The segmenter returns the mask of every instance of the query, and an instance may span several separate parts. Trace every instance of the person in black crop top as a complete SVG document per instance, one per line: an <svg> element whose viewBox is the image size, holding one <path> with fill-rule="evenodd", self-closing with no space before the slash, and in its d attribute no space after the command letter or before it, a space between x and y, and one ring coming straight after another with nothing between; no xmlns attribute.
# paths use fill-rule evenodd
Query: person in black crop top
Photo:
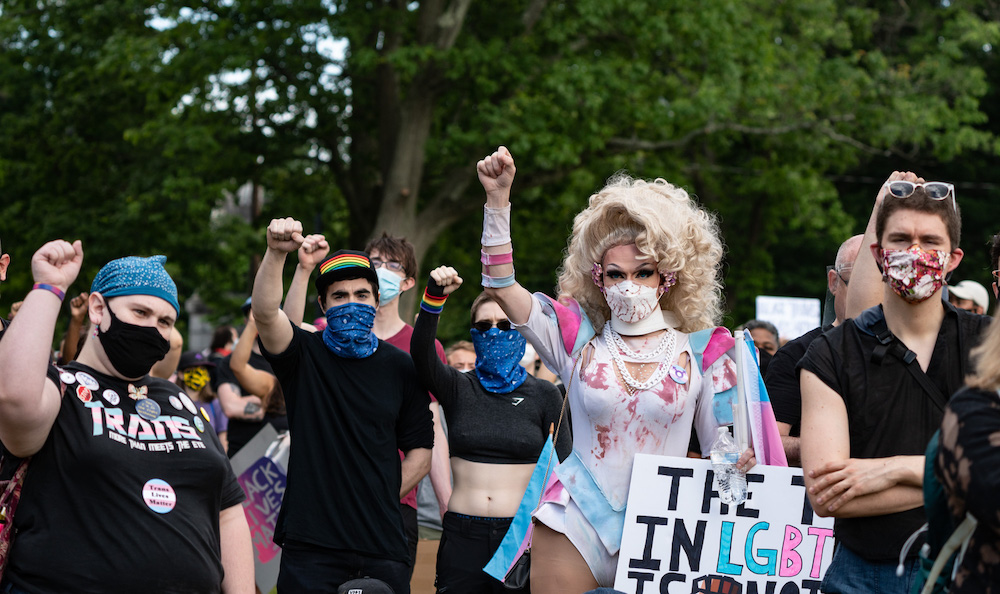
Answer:
<svg viewBox="0 0 1000 594"><path fill-rule="evenodd" d="M435 354L434 341L443 299L463 284L455 269L441 266L432 272L409 347L418 375L425 388L436 395L448 421L454 487L443 522L443 532L438 552L436 586L438 592L506 592L503 585L482 571L498 547L518 507L551 426L559 424L562 395L552 383L531 377L519 363L524 351L525 339L510 326L499 305L482 293L473 304L471 333L477 356L476 368L467 374L443 364ZM569 423L564 420L555 446L561 460L571 451Z"/></svg>

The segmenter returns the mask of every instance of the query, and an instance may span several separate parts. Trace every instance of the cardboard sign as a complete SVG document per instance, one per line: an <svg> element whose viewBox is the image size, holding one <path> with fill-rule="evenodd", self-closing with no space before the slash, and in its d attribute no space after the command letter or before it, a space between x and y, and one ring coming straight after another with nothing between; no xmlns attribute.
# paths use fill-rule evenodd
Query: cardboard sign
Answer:
<svg viewBox="0 0 1000 594"><path fill-rule="evenodd" d="M764 296L757 296L755 301L756 309L756 319L771 322L778 328L781 338L790 340L798 337L819 326L821 321L821 305L819 299L807 298Z"/></svg>
<svg viewBox="0 0 1000 594"><path fill-rule="evenodd" d="M287 434L281 439L272 426L267 424L232 458L231 462L238 481L246 496L243 506L249 526L254 556L255 581L261 592L269 593L275 590L280 560L281 549L273 541L277 518L286 484L287 460Z"/></svg>
<svg viewBox="0 0 1000 594"><path fill-rule="evenodd" d="M729 594L791 594L807 592L818 594L822 578L833 557L833 519L815 516L806 496L801 469L772 466L757 466L747 475L749 496L743 504L734 507L721 504L715 488L711 462L704 460L639 454L634 461L622 543L614 588L630 594L688 594L714 592Z"/></svg>

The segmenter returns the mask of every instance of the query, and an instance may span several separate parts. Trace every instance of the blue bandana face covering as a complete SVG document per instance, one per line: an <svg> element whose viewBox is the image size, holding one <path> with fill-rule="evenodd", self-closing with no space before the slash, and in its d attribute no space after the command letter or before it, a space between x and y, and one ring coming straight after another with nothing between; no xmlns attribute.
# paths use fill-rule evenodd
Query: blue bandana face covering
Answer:
<svg viewBox="0 0 1000 594"><path fill-rule="evenodd" d="M504 331L494 327L485 332L473 328L470 332L476 353L476 361L475 372L482 386L490 392L502 394L510 393L526 380L527 370L519 363L524 354L526 342L523 336L515 329Z"/></svg>
<svg viewBox="0 0 1000 594"><path fill-rule="evenodd" d="M379 282L379 304L384 305L392 301L399 295L401 283L404 279L390 270L380 268L375 271Z"/></svg>
<svg viewBox="0 0 1000 594"><path fill-rule="evenodd" d="M353 302L329 308L326 313L327 325L323 332L323 341L333 354L343 357L356 359L368 357L374 353L378 345L378 340L372 331L375 318L375 308L370 305Z"/></svg>

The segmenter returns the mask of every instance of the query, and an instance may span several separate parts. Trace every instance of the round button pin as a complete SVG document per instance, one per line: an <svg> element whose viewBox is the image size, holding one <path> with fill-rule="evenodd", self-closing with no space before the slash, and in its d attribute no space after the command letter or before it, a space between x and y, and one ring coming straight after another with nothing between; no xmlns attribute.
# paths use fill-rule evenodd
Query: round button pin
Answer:
<svg viewBox="0 0 1000 594"><path fill-rule="evenodd" d="M173 488L166 482L161 479L151 479L145 483L142 489L142 494L145 504L153 511L160 514L165 514L173 510L176 505L176 494Z"/></svg>
<svg viewBox="0 0 1000 594"><path fill-rule="evenodd" d="M147 420L155 420L160 416L161 408L158 403L150 399L146 398L141 400L136 403L136 411L139 416Z"/></svg>
<svg viewBox="0 0 1000 594"><path fill-rule="evenodd" d="M103 396L107 402L116 407L120 402L120 397L118 393L110 389L108 389L103 392Z"/></svg>
<svg viewBox="0 0 1000 594"><path fill-rule="evenodd" d="M77 380L82 385L92 391L99 389L99 384L96 379L92 376L86 373L81 371L76 373L75 376Z"/></svg>

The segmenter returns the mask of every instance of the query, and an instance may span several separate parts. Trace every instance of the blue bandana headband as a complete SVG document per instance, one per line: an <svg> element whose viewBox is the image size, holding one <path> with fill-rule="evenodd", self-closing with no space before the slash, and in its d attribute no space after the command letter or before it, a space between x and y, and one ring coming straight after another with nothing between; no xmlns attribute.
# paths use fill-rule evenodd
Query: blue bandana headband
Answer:
<svg viewBox="0 0 1000 594"><path fill-rule="evenodd" d="M129 295L148 295L164 299L180 314L176 285L163 266L166 261L166 256L158 255L146 258L131 256L111 261L102 267L92 282L91 291L102 294L106 298Z"/></svg>

